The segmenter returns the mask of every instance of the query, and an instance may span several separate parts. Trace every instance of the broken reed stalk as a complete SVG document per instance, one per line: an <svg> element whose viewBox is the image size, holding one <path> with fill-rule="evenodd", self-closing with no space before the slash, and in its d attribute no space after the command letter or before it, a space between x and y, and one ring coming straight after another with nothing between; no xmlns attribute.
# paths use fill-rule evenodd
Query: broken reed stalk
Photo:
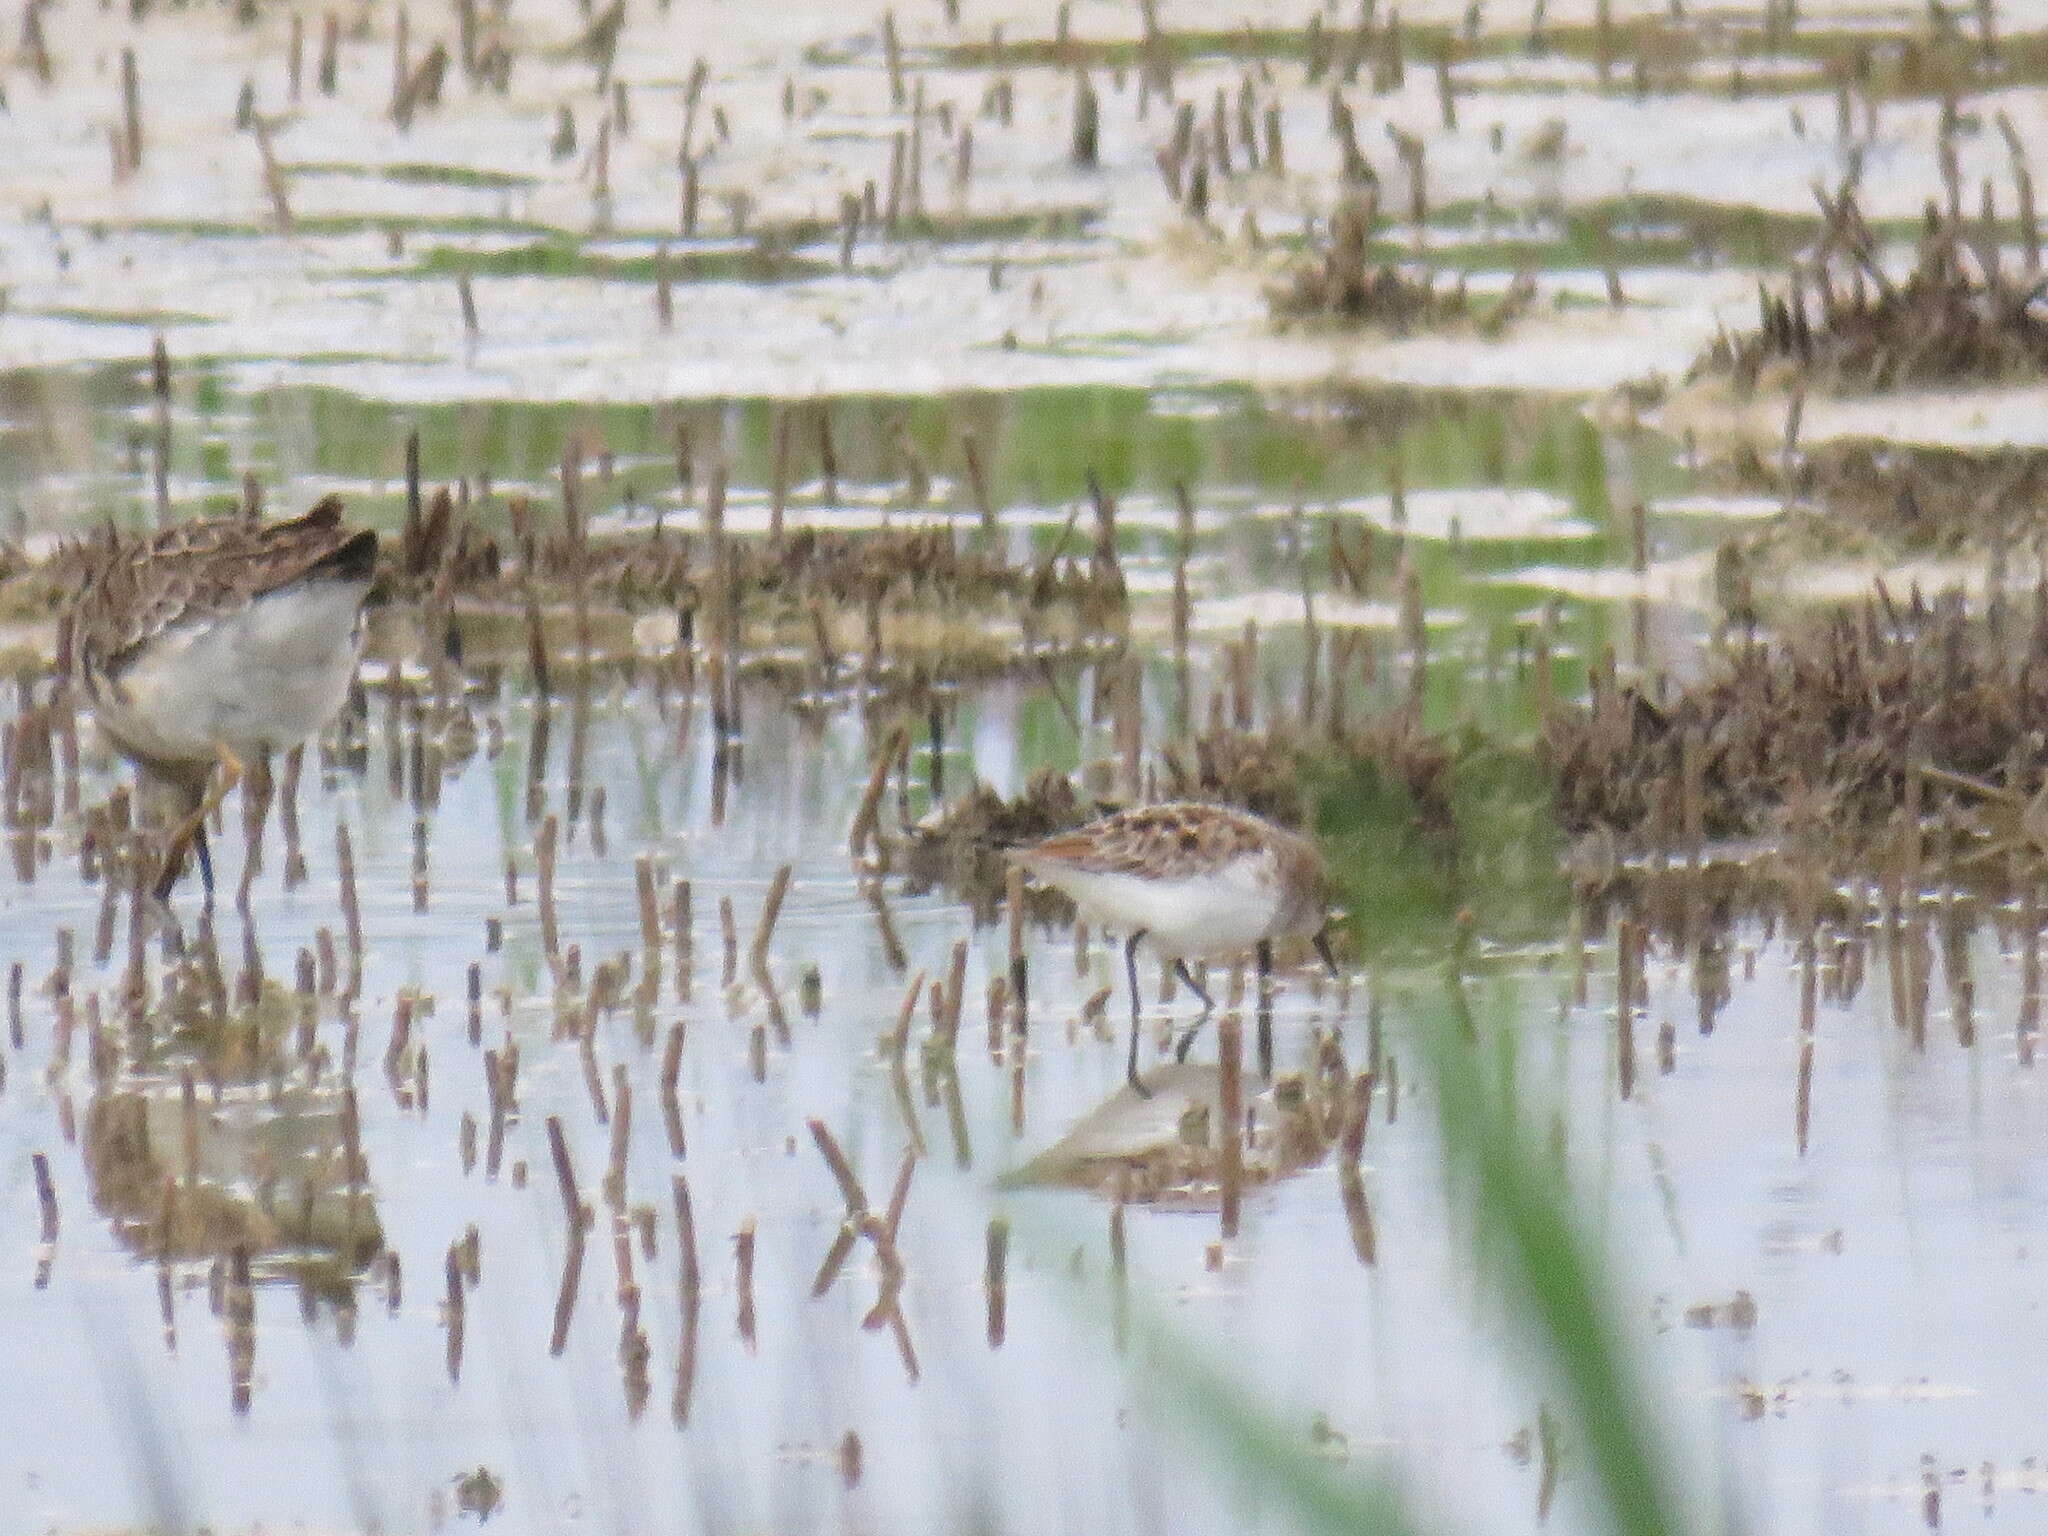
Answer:
<svg viewBox="0 0 2048 1536"><path fill-rule="evenodd" d="M680 1284L686 1311L693 1312L701 1289L701 1276L692 1203L685 1175L679 1171L672 1174L672 1191L677 1227Z"/></svg>
<svg viewBox="0 0 2048 1536"><path fill-rule="evenodd" d="M593 654L593 644L589 608L590 563L587 521L582 504L581 487L582 450L581 439L572 434L564 448L560 469L561 494L564 526L572 564L571 595L574 627L581 670L578 678L587 677Z"/></svg>
<svg viewBox="0 0 2048 1536"><path fill-rule="evenodd" d="M710 599L707 616L709 635L710 703L716 736L713 752L722 759L729 745L731 697L736 688L730 679L732 570L725 521L728 469L722 459L712 469L703 512L704 529L710 557Z"/></svg>
<svg viewBox="0 0 2048 1536"><path fill-rule="evenodd" d="M1069 159L1075 169L1094 170L1099 166L1099 132L1100 110L1099 100L1085 70L1077 69L1075 73L1075 88L1072 115Z"/></svg>
<svg viewBox="0 0 2048 1536"><path fill-rule="evenodd" d="M891 108L899 112L905 106L907 98L905 87L900 43L893 10L886 10L883 18L882 35L886 72L889 84Z"/></svg>
<svg viewBox="0 0 2048 1536"><path fill-rule="evenodd" d="M676 975L676 1001L686 1004L691 1000L694 959L694 927L692 886L689 880L676 880L671 903Z"/></svg>
<svg viewBox="0 0 2048 1536"><path fill-rule="evenodd" d="M953 944L945 986L945 1006L939 1040L942 1058L950 1067L954 1062L964 997L965 978L969 946L964 939Z"/></svg>
<svg viewBox="0 0 2048 1536"><path fill-rule="evenodd" d="M509 1111L507 1086L503 1073L500 1054L496 1049L485 1049L482 1060L490 1121L490 1142L491 1154L487 1164L487 1175L495 1176L505 1119Z"/></svg>
<svg viewBox="0 0 2048 1536"><path fill-rule="evenodd" d="M615 1063L612 1099L611 1139L607 1169L602 1188L607 1204L615 1213L623 1214L626 1201L626 1187L632 1112L631 1088L624 1063Z"/></svg>
<svg viewBox="0 0 2048 1536"><path fill-rule="evenodd" d="M777 406L773 428L774 450L769 527L769 541L771 549L778 551L782 548L792 445L792 418L787 406Z"/></svg>
<svg viewBox="0 0 2048 1536"><path fill-rule="evenodd" d="M1243 1082L1243 1038L1242 1015L1234 1008L1228 1008L1221 1016L1217 1027L1220 1076L1218 1113L1220 1124L1213 1129L1220 1138L1220 1181L1221 1189L1219 1223L1222 1238L1227 1241L1236 1237L1240 1225L1244 1179L1243 1140L1245 1124Z"/></svg>
<svg viewBox="0 0 2048 1536"><path fill-rule="evenodd" d="M1643 932L1641 925L1633 919L1622 919L1617 926L1616 1028L1619 1093L1623 1101L1632 1098L1636 1066L1634 1038L1634 1013L1642 986Z"/></svg>
<svg viewBox="0 0 2048 1536"><path fill-rule="evenodd" d="M551 967L558 968L560 956L559 934L555 904L555 881L557 844L559 836L559 819L552 811L543 819L535 847L539 914L543 952Z"/></svg>
<svg viewBox="0 0 2048 1536"><path fill-rule="evenodd" d="M805 1121L813 1139L839 1187L846 1206L847 1218L856 1220L870 1209L866 1194L848 1159L825 1123L817 1117L810 1117Z"/></svg>
<svg viewBox="0 0 2048 1536"><path fill-rule="evenodd" d="M581 1235L594 1218L582 1201L561 1122L558 1116L549 1116L546 1122L550 1151L567 1220L574 1240L580 1245Z"/></svg>
<svg viewBox="0 0 2048 1536"><path fill-rule="evenodd" d="M1028 1032L1028 974L1024 935L1025 914L1024 871L1020 865L1013 863L1005 870L1005 891L1008 938L1008 997L1010 1009L1010 1028L1021 1037Z"/></svg>
<svg viewBox="0 0 2048 1536"><path fill-rule="evenodd" d="M564 1352L580 1286L580 1275L585 1249L583 1228L572 1227L553 1318L549 1352L552 1357L558 1357Z"/></svg>
<svg viewBox="0 0 2048 1536"><path fill-rule="evenodd" d="M1533 645L1532 663L1535 715L1539 737L1545 734L1555 710L1555 688L1550 617L1547 612L1544 621L1538 626Z"/></svg>
<svg viewBox="0 0 2048 1536"><path fill-rule="evenodd" d="M1797 956L1800 973L1800 1009L1799 1030L1800 1048L1795 1095L1795 1139L1798 1155L1803 1158L1807 1153L1811 1118L1811 1094L1814 1053L1819 965L1814 936L1810 929L1799 942ZM1969 986L1965 980L1959 988L1957 1017L1960 1032L1969 1016ZM1972 1043L1967 1037L1960 1042L1966 1046Z"/></svg>
<svg viewBox="0 0 2048 1536"><path fill-rule="evenodd" d="M196 1188L199 1176L200 1138L200 1115L198 1107L196 1081L190 1068L181 1072L180 1091L181 1159L182 1165L181 1174L186 1190ZM357 1134L352 1124L353 1092L348 1089L342 1112L342 1128L345 1152L345 1167L352 1176L355 1166L347 1151L351 1138Z"/></svg>
<svg viewBox="0 0 2048 1536"><path fill-rule="evenodd" d="M459 1381L463 1350L465 1318L465 1298L460 1243L450 1243L444 1263L445 1293L443 1314L447 1329L445 1364L451 1383Z"/></svg>
<svg viewBox="0 0 2048 1536"><path fill-rule="evenodd" d="M1126 1213L1127 1202L1120 1187L1111 1205L1109 1224L1109 1274L1112 1297L1112 1332L1115 1347L1120 1354L1126 1348L1128 1317L1128 1267Z"/></svg>
<svg viewBox="0 0 2048 1536"><path fill-rule="evenodd" d="M680 1172L671 1178L678 1232L682 1333L676 1382L671 1405L672 1418L679 1427L687 1424L694 1387L701 1285L693 1214L687 1182Z"/></svg>
<svg viewBox="0 0 2048 1536"><path fill-rule="evenodd" d="M822 501L826 505L836 504L839 499L838 464L833 433L831 404L828 398L817 402L816 421L816 444L819 462Z"/></svg>
<svg viewBox="0 0 2048 1536"><path fill-rule="evenodd" d="M1000 1061L1002 1055L1004 1022L1007 1012L1007 977L998 973L988 979L985 998L986 1046L992 1060Z"/></svg>
<svg viewBox="0 0 2048 1536"><path fill-rule="evenodd" d="M925 82L921 76L915 83L908 153L907 199L909 211L914 218L922 220L925 211L922 196L922 185L925 103Z"/></svg>
<svg viewBox="0 0 2048 1536"><path fill-rule="evenodd" d="M1119 773L1118 791L1126 804L1134 804L1142 800L1143 688L1142 662L1136 651L1129 652L1113 673L1115 700L1113 723L1113 738Z"/></svg>
<svg viewBox="0 0 2048 1536"><path fill-rule="evenodd" d="M398 104L403 96L407 79L411 71L409 14L405 6L399 6L395 20L393 43L391 101L389 110L395 112Z"/></svg>
<svg viewBox="0 0 2048 1536"><path fill-rule="evenodd" d="M340 18L337 12L328 11L323 18L320 48L316 71L316 84L321 94L332 97L336 93L338 82L338 55L340 32Z"/></svg>
<svg viewBox="0 0 2048 1536"><path fill-rule="evenodd" d="M718 908L723 958L722 962L721 987L730 988L737 974L738 956L738 946L734 908L730 895L721 895Z"/></svg>
<svg viewBox="0 0 2048 1536"><path fill-rule="evenodd" d="M687 1152L686 1139L677 1093L680 1068L686 1037L685 1025L679 1019L671 1027L665 1045L660 1074L660 1094L672 1155L680 1160Z"/></svg>
<svg viewBox="0 0 2048 1536"><path fill-rule="evenodd" d="M2022 894L2019 918L2019 941L2021 948L2021 995L2016 1032L2017 1059L2022 1068L2033 1065L2041 1012L2042 966L2041 962L2042 916L2039 892L2034 881L2023 879L2020 883Z"/></svg>
<svg viewBox="0 0 2048 1536"><path fill-rule="evenodd" d="M1687 859L1695 869L1704 858L1705 832L1705 748L1699 729L1688 729L1681 743L1681 814Z"/></svg>
<svg viewBox="0 0 2048 1536"><path fill-rule="evenodd" d="M289 203L288 184L283 170L275 154L269 125L260 117L255 117L251 124L259 153L263 184L270 203L277 233L287 236L293 234L294 222Z"/></svg>
<svg viewBox="0 0 2048 1536"><path fill-rule="evenodd" d="M40 1213L41 1242L46 1245L53 1244L58 1237L59 1227L58 1203L46 1154L38 1151L31 1156Z"/></svg>
<svg viewBox="0 0 2048 1536"><path fill-rule="evenodd" d="M869 845L877 836L880 804L887 787L889 774L897 758L908 744L908 728L899 724L890 731L872 764L869 777L849 832L849 855L857 861L862 858Z"/></svg>
<svg viewBox="0 0 2048 1536"><path fill-rule="evenodd" d="M906 135L900 131L893 134L887 182L887 193L882 216L882 224L885 233L892 237L896 234L901 214L907 145Z"/></svg>
<svg viewBox="0 0 2048 1536"><path fill-rule="evenodd" d="M907 1151L899 1168L883 1218L883 1230L890 1243L894 1244L905 1210L917 1162L916 1155Z"/></svg>
<svg viewBox="0 0 2048 1536"><path fill-rule="evenodd" d="M756 1348L756 1316L753 1283L756 1229L755 1218L750 1215L744 1219L734 1239L736 1267L736 1291L737 1295L736 1324L742 1340L750 1353Z"/></svg>
<svg viewBox="0 0 2048 1536"><path fill-rule="evenodd" d="M636 896L643 951L649 956L657 954L661 946L661 930L656 893L655 876L652 855L642 854L635 861Z"/></svg>
<svg viewBox="0 0 2048 1536"><path fill-rule="evenodd" d="M672 280L670 271L668 247L665 241L657 244L654 256L655 304L658 323L665 330L671 328L673 320Z"/></svg>
<svg viewBox="0 0 2048 1536"><path fill-rule="evenodd" d="M171 424L170 413L171 383L170 364L165 338L160 333L153 338L151 360L152 396L155 428L152 469L155 517L159 528L169 520L169 501L168 480L171 451Z"/></svg>
<svg viewBox="0 0 2048 1536"><path fill-rule="evenodd" d="M883 1042L884 1053L900 1065L907 1048L911 1024L917 1004L928 979L927 972L921 969L915 973L906 991L894 1026Z"/></svg>
<svg viewBox="0 0 2048 1536"><path fill-rule="evenodd" d="M778 868L770 884L749 950L750 963L757 967L766 961L775 926L790 884L793 871L792 865L784 864Z"/></svg>
<svg viewBox="0 0 2048 1536"><path fill-rule="evenodd" d="M1007 1289L1006 1278L1009 1226L1006 1217L991 1217L987 1227L985 1245L985 1273L984 1280L987 1302L987 1337L990 1349L999 1349L1004 1342L1006 1334Z"/></svg>
<svg viewBox="0 0 2048 1536"><path fill-rule="evenodd" d="M997 515L975 435L971 432L963 433L962 446L968 480L980 516L983 532L992 539L998 531Z"/></svg>
<svg viewBox="0 0 2048 1536"><path fill-rule="evenodd" d="M1176 683L1178 730L1184 741L1194 731L1194 712L1189 646L1191 619L1191 602L1187 568L1193 554L1195 534L1195 512L1190 492L1184 479L1175 481L1177 516L1177 537L1173 578L1171 631Z"/></svg>
<svg viewBox="0 0 2048 1536"><path fill-rule="evenodd" d="M123 48L121 60L121 80L123 123L123 162L126 172L131 175L142 168L144 156L144 142L138 68L134 48Z"/></svg>
<svg viewBox="0 0 2048 1536"><path fill-rule="evenodd" d="M346 823L338 823L336 832L337 846L337 862L349 964L348 978L342 993L344 1000L355 1000L361 993L363 960L363 934L351 839Z"/></svg>

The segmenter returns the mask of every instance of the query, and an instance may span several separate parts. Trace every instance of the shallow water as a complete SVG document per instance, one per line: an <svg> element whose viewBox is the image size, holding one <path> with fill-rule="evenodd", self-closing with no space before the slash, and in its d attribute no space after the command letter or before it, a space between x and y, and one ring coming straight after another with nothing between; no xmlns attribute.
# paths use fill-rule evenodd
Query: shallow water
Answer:
<svg viewBox="0 0 2048 1536"><path fill-rule="evenodd" d="M430 1531L484 1516L507 1532L1292 1530L1160 1386L1183 1351L1220 1364L1301 1444L1347 1474L1382 1468L1452 1530L1598 1530L1597 1495L1557 1384L1475 1262L1474 1192L1448 1175L1416 1032L1437 1018L1443 936L1466 910L1481 1041L1600 1249L1652 1419L1669 1430L1699 1529L1801 1532L2039 1526L2044 1196L2022 914L1938 890L1894 920L1852 888L1752 906L1688 888L1680 871L1620 871L1647 899L1585 899L1615 871L1572 867L1502 753L1475 779L1486 837L1452 855L1355 782L1322 815L1356 901L1349 975L1281 974L1265 1083L1251 995L1168 1069L1166 1025L1196 1018L1145 969L1149 1107L1121 1097L1125 993L1115 938L1032 927L1028 1038L990 1037L986 983L1008 972L1007 937L951 895L857 868L846 835L897 699L853 680L800 698L753 677L733 760L664 686L677 626L659 611L541 714L500 615L466 609L474 753L442 731L398 614L379 624L362 713L309 764L298 802L306 878L289 884L275 823L247 915L229 897L244 856L235 803L219 833L218 986L262 999L208 1025L207 970L150 945L144 1023L121 1009L129 923L81 868L82 817L128 777L81 720L81 811L8 836L0 873L0 967L21 966L20 1033L0 1059L0 1346L18 1369L0 1404L0 1530ZM1094 477L1113 498L1150 746L1181 728L1170 614L1181 484L1193 499L1191 703L1220 699L1255 625L1254 719L1286 723L1340 690L1356 723L1410 699L1400 569L1411 569L1428 653L1422 719L1529 741L1539 632L1569 700L1606 656L1650 690L1697 675L1725 627L1716 551L1791 499L1710 457L1731 438L1780 452L1786 401L1675 389L1698 351L1817 230L1808 188L1848 163L1822 62L1882 29L1862 197L1896 258L1935 179L1938 94L1898 74L1923 12L1815 2L1782 57L1721 17L1642 101L1591 63L1595 6L1552 6L1546 48L1503 13L1458 69L1453 131L1419 41L1400 86L1345 83L1388 213L1376 253L1492 293L1536 270L1542 302L1504 335L1273 332L1264 295L1331 200L1339 154L1298 33L1222 34L1202 7L1160 5L1186 100L1253 85L1286 129L1287 173L1217 176L1207 225L1182 217L1153 162L1171 114L1137 106L1141 8L1081 0L1060 45L1049 8L992 4L894 17L926 102L922 208L839 254L839 195L884 177L909 113L892 105L876 17L808 7L633 9L616 69L631 94L597 193L595 83L578 12L542 7L505 96L458 81L405 132L387 119L394 14L372 6L342 40L338 97L287 88L283 14L131 17L49 5L54 82L13 61L0 140L0 537L41 556L100 516L138 527L157 515L152 338L170 352L165 510L300 509L328 490L387 532L401 525L409 432L428 487L460 480L495 533L517 494L552 512L572 443L594 532L696 531L712 463L730 466L729 529L764 533L785 431L790 527L978 526L962 439L974 437L1010 557L1050 555ZM1013 795L1043 766L1118 791L1111 670L1091 651L936 690L884 819L919 819L979 779ZM2037 431L2037 388L1807 403L1804 437L2011 443ZM868 1237L813 1299L845 1212L808 1122L829 1127L878 1211L917 1153L899 1229L901 1333L875 1307L888 1267ZM2038 156L2039 48L2020 33L2010 73L1963 100L1960 184L2007 177L2000 108ZM1207 1177L1223 1040L1240 1039L1260 1148L1234 1229ZM1358 1207L1317 1116L1316 1049L1376 1075ZM299 955L343 934L337 827L350 833L366 944L357 998L295 991ZM927 1072L928 999L917 1002L900 1071L887 1043L914 975L939 978L969 943L956 1073ZM1870 577L1982 580L1984 560L1758 570L1770 598L1855 596ZM6 615L7 722L46 690L54 631L42 610ZM134 178L108 175L121 47L140 50L151 159ZM697 57L707 59L698 228L679 229L677 143ZM274 127L295 228L279 231L253 138L228 126L243 79ZM1647 997L1618 1027L1616 918L1652 921ZM1102 92L1102 169L1068 160L1075 61ZM543 952L535 845L557 817L562 958ZM1431 213L1403 223L1409 195L1385 128L1429 140ZM517 1044L517 1092L493 1172L486 1056ZM647 856L660 906L659 979L646 1000L635 859ZM594 1223L578 1249L550 1153L557 1118ZM793 872L761 984L744 952L781 866ZM702 1277L691 1335L675 1194L686 1179ZM626 990L576 1039L599 965L618 956ZM1346 592L1333 551L1371 529L1376 567ZM1009 1232L999 1325L987 1282L992 1222ZM192 955L207 945L191 880L175 898ZM44 1243L34 1156L52 1176L58 1231ZM1255 4L1246 28L1300 27L1292 8ZM547 146L565 104L583 135L567 157ZM680 1026L675 1127L658 1085ZM1431 0L1408 23L1459 25L1466 7ZM1012 123L980 109L999 80L1015 88ZM1112 1201L1099 1158L1141 1163ZM656 321L657 251L674 281L669 321ZM619 1122L629 1123L623 1181L604 1186ZM690 882L687 959L668 903ZM728 978L721 901L731 901L740 956ZM414 60L446 19L412 15Z"/></svg>
<svg viewBox="0 0 2048 1536"><path fill-rule="evenodd" d="M602 1018L592 1048L611 1104L617 1067L635 1088L624 1204L652 1208L657 1252L634 1254L648 1391L636 1414L622 1369L612 1221L596 1190L609 1154L575 1043L554 1036L520 796L530 709L514 695L477 701L505 718L505 751L451 771L428 818L428 905L413 911L408 807L390 794L374 722L367 770L305 794L306 885L283 890L274 844L248 922L273 980L336 914L332 825L353 831L367 942L355 1086L373 1215L402 1266L397 1294L381 1264L303 1291L291 1249L255 1254L254 1367L246 1412L235 1411L226 1329L208 1306L206 1259L173 1262L167 1332L155 1258L118 1238L83 1162L107 1097L170 1083L125 1059L100 1083L81 1039L53 1072L55 1002L37 990L59 927L89 947L98 902L62 834L33 882L6 885L6 930L31 983L0 1109L8 1228L21 1234L2 1326L32 1388L6 1395L0 1471L29 1530L170 1519L411 1531L454 1509L452 1477L481 1464L502 1480L506 1529L660 1530L685 1513L709 1528L1244 1529L1274 1524L1146 1394L1145 1345L1118 1348L1117 1308L1157 1317L1190 1347L1239 1364L1259 1397L1332 1455L1391 1456L1420 1503L1498 1530L1531 1522L1541 1474L1513 1449L1543 1401L1465 1252L1466 1194L1446 1189L1408 1026L1427 1013L1427 976L1388 968L1375 984L1401 1096L1394 1115L1383 1070L1365 1157L1376 1262L1360 1264L1329 1159L1247 1195L1240 1232L1223 1242L1214 1210L1127 1206L1127 1276L1110 1275L1109 1206L1091 1194L998 1188L997 1180L1121 1086L1120 993L1101 1034L1072 1020L1121 967L1099 941L1079 974L1065 932L1034 934L1029 1046L992 1057L983 1040L980 979L1004 969L1002 937L941 896L887 898L908 968L941 974L955 939L971 940L956 1119L924 1093L913 1044L907 1121L879 1047L905 990L841 848L865 762L854 724L802 727L761 693L750 700L744 776L714 825L706 732L684 744L632 694L601 693L592 710L584 810L561 855L562 942L595 961L640 946L631 860L644 850L693 887L691 999L678 1002L672 963L655 1004ZM2031 1144L2039 1078L2015 1059L2016 956L1987 928L1961 940L1975 986L1974 1041L1958 1044L1940 968L1922 1049L1891 1017L1881 947L1853 998L1818 1004L1800 1148L1800 968L1793 943L1743 921L1726 931L1730 995L1702 1034L1690 966L1656 948L1631 1099L1618 1099L1609 948L1594 945L1588 1004L1568 1007L1574 972L1565 936L1489 945L1477 990L1482 1018L1518 1034L1518 1102L1571 1166L1582 1215L1613 1256L1627 1334L1701 1474L1759 1529L1885 1529L1918 1515L1925 1455L1950 1500L2027 1527L2039 1285L2029 1278L2043 1210ZM888 1331L861 1330L877 1282L864 1248L821 1301L806 1294L839 1225L840 1200L804 1126L827 1123L878 1202L911 1146L923 1145L900 1234L914 1384ZM289 1041L209 1119L203 1176L251 1203L268 1168L294 1207L291 1139L332 1144L333 1065L310 1103L214 1128L270 1074L307 1081ZM1078 751L1045 700L1000 687L960 704L956 755L998 778ZM482 963L484 1047L520 1043L519 1104L498 1178L462 1169L460 1122L491 1119L479 1051L465 1040L465 967ZM1355 1067L1367 1059L1367 989L1286 976L1274 1016L1278 1069L1300 1069L1311 1029L1334 1030ZM722 989L717 903L731 897L743 946L772 873L795 869L769 967L789 1023L785 1043L748 975ZM705 1284L687 1426L672 1415L681 1327L670 1175L688 1178ZM585 1198L599 1204L562 1350L549 1351L568 1236L543 1126L561 1117ZM482 1281L466 1295L460 1380L449 1380L442 1256L474 1226ZM423 997L412 1037L430 1060L426 1105L382 1069L399 990ZM984 1229L995 1214L1013 1223L1004 1339L988 1345ZM654 1087L672 1023L687 1025L678 1094L688 1152L674 1158ZM737 1333L733 1233L755 1227L753 1346ZM40 1249L29 1153L50 1155L62 1229ZM244 955L244 920L220 912L221 965L233 986ZM119 982L120 951L101 969L82 947L73 998ZM1577 1528L1578 1468L1567 1448L1554 1522ZM317 1045L340 1058L343 1011L322 998ZM861 1437L860 1484L843 1486L838 1446L849 1429ZM543 803L564 814L560 729ZM508 855L522 867L521 902L507 907L498 871ZM824 1006L804 1017L798 980L815 964ZM605 853L595 851L588 807L603 787ZM503 918L503 952L484 954L488 916ZM1651 1042L1674 1024L1669 1072ZM1824 993L1843 964L1825 941Z"/></svg>

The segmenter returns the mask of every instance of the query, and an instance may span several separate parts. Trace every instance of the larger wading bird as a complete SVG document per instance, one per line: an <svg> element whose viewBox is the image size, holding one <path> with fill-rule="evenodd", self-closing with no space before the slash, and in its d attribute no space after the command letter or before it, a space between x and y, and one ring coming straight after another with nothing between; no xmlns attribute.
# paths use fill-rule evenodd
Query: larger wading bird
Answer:
<svg viewBox="0 0 2048 1536"><path fill-rule="evenodd" d="M205 821L240 780L247 765L312 738L337 713L346 696L363 641L363 610L376 562L377 534L343 525L341 498L329 495L300 518L266 524L237 515L183 521L148 535L123 535L110 528L85 545L82 582L69 611L73 664L102 730L137 767L144 785L169 792L175 817L154 891L165 900L195 849L209 900L215 888Z"/></svg>

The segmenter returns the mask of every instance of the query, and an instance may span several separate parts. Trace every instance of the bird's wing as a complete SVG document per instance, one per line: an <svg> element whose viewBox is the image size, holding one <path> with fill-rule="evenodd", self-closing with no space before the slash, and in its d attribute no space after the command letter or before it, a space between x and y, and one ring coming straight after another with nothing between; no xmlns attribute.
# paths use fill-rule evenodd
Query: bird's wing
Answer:
<svg viewBox="0 0 2048 1536"><path fill-rule="evenodd" d="M82 657L108 673L118 672L143 646L178 624L222 617L245 608L256 599L305 578L339 556L353 567L374 556L375 536L343 526L341 498L329 494L301 517L269 524L253 523L238 515L185 520L139 540L108 533L96 547L79 601L77 629Z"/></svg>
<svg viewBox="0 0 2048 1536"><path fill-rule="evenodd" d="M1208 805L1170 804L1128 810L1018 851L1014 857L1031 869L1064 868L1087 873L1173 875L1184 870L1208 868L1242 854L1258 852L1264 845L1259 828L1234 812Z"/></svg>

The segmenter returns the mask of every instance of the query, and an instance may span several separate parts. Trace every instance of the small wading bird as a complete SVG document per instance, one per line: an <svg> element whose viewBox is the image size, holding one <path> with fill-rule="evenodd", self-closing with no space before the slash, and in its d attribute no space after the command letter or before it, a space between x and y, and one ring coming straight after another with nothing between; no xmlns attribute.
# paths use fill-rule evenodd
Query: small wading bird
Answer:
<svg viewBox="0 0 2048 1536"><path fill-rule="evenodd" d="M362 611L376 565L377 535L343 526L341 499L329 495L299 518L266 525L236 515L179 522L151 535L123 536L110 528L85 545L81 585L69 611L72 660L102 731L137 766L143 783L171 794L176 815L154 894L167 899L190 848L196 851L209 900L215 887L204 823L242 777L245 765L301 743L320 731L345 700L362 644Z"/></svg>
<svg viewBox="0 0 2048 1536"><path fill-rule="evenodd" d="M1262 972L1270 970L1273 940L1308 935L1327 967L1338 972L1326 940L1327 878L1322 859L1309 841L1245 811L1202 803L1172 803L1123 811L1009 854L1029 874L1066 895L1087 919L1122 930L1132 1015L1126 1079L1139 1095L1147 1094L1136 1067L1140 1004L1135 951L1142 940L1174 963L1175 973L1203 1001L1205 1018L1214 1001L1188 969L1187 961L1257 950Z"/></svg>

